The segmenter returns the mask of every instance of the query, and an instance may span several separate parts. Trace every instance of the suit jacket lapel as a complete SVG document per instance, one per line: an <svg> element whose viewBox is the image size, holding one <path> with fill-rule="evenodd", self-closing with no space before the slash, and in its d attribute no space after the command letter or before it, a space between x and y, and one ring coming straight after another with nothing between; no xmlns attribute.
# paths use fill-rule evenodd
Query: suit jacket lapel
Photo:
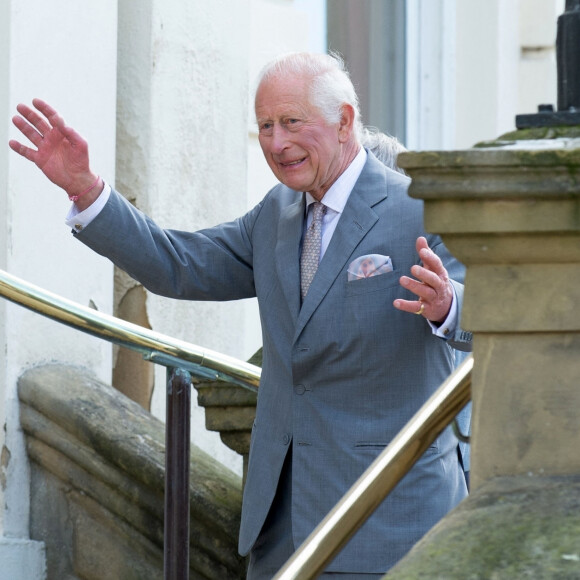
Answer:
<svg viewBox="0 0 580 580"><path fill-rule="evenodd" d="M352 255L356 247L379 219L372 207L387 197L387 181L384 168L373 156L369 155L367 162L348 199L330 243L325 253L299 313L295 335L296 339L343 269L347 261Z"/></svg>
<svg viewBox="0 0 580 580"><path fill-rule="evenodd" d="M284 208L280 215L279 222L278 237L275 250L277 274L280 280L289 308L294 320L297 319L300 308L300 273L299 262L300 244L302 235L304 219L304 196L302 195L298 201Z"/></svg>

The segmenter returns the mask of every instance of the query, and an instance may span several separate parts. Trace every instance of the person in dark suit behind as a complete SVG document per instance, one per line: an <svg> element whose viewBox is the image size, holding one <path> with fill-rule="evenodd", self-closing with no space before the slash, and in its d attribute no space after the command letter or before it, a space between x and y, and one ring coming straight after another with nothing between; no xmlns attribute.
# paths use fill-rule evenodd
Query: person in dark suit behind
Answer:
<svg viewBox="0 0 580 580"><path fill-rule="evenodd" d="M355 90L339 56L293 53L274 60L261 72L254 100L261 150L279 182L258 205L236 220L196 232L163 230L131 205L90 168L86 142L45 101L33 100L34 109L21 104L13 121L33 146L10 141L12 149L33 162L74 201L68 220L77 239L123 268L151 291L168 297L191 300L229 300L258 297L263 335L263 367L244 495L239 543L240 554L249 554L248 579L271 578L300 544L453 369L453 348L471 350L471 335L460 328L459 319L463 295L463 268L449 253L438 236L424 232L422 202L407 196L408 178L386 167L361 145L362 125ZM324 578L380 578L433 525L467 495L453 432L447 428L324 572ZM371 255L380 271L368 277L351 273Z"/></svg>
<svg viewBox="0 0 580 580"><path fill-rule="evenodd" d="M398 165L397 160L399 153L407 151L406 147L395 137L381 131L375 127L367 126L363 126L362 131L361 142L364 147L374 154L376 158L388 167L404 175L408 174Z"/></svg>

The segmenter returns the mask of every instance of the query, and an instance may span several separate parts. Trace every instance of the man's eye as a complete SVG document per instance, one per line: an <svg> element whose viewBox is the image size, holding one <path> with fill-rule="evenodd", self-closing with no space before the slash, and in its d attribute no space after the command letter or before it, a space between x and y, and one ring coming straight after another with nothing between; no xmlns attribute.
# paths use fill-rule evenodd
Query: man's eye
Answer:
<svg viewBox="0 0 580 580"><path fill-rule="evenodd" d="M284 120L284 124L287 129L291 131L293 131L298 130L301 125L301 120L296 118L288 118Z"/></svg>
<svg viewBox="0 0 580 580"><path fill-rule="evenodd" d="M259 130L261 133L265 133L273 131L272 130L273 124L269 122L266 122L259 125Z"/></svg>

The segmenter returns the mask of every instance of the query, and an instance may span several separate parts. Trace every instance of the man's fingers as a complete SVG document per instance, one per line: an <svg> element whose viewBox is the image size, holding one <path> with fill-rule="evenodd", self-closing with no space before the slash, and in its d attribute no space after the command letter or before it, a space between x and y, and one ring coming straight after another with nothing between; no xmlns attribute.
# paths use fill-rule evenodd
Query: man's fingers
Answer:
<svg viewBox="0 0 580 580"><path fill-rule="evenodd" d="M416 250L419 255L421 251L423 249L429 249L428 243L426 238L423 236L421 236L417 238L416 243Z"/></svg>
<svg viewBox="0 0 580 580"><path fill-rule="evenodd" d="M424 264L424 265L437 266L442 266L442 263L439 257L429 248L423 248L419 253L419 255Z"/></svg>
<svg viewBox="0 0 580 580"><path fill-rule="evenodd" d="M86 141L71 127L67 126L61 118L62 124L58 127L63 136L70 142L72 146L77 147L81 147L86 148L87 146Z"/></svg>
<svg viewBox="0 0 580 580"><path fill-rule="evenodd" d="M411 300L396 299L393 303L396 309L422 315L427 319L437 321L443 320L449 311L449 306L452 298L449 286L448 274L441 260L429 247L427 240L423 235L416 239L416 249L423 265L414 265L411 269L412 278L407 276L401 276L400 282L402 286L416 295L417 299Z"/></svg>
<svg viewBox="0 0 580 580"><path fill-rule="evenodd" d="M10 148L20 155L33 162L35 162L36 156L36 151L30 148L23 145L15 140L10 140L9 143Z"/></svg>
<svg viewBox="0 0 580 580"><path fill-rule="evenodd" d="M422 301L412 301L399 299L395 299L393 303L394 307L399 310L404 312L423 315L427 318L427 303Z"/></svg>
<svg viewBox="0 0 580 580"><path fill-rule="evenodd" d="M32 101L34 106L49 122L43 121L41 116L37 115L39 119L45 123L49 127L58 128L64 135L67 131L69 134L71 130L66 128L66 125L64 120L55 109L42 100L37 98Z"/></svg>
<svg viewBox="0 0 580 580"><path fill-rule="evenodd" d="M58 112L46 102L38 98L34 98L32 102L33 106L47 119L49 119L52 117L59 117Z"/></svg>
<svg viewBox="0 0 580 580"><path fill-rule="evenodd" d="M37 112L26 105L20 103L17 107L17 111L33 126L34 126L39 133L43 135L49 132L51 128L51 126L46 119L37 113Z"/></svg>
<svg viewBox="0 0 580 580"><path fill-rule="evenodd" d="M424 249L419 253L425 269L431 272L444 284L446 284L448 280L448 274L441 259L430 249ZM434 279L433 282L437 283ZM428 284L427 280L425 280Z"/></svg>
<svg viewBox="0 0 580 580"><path fill-rule="evenodd" d="M33 101L33 105L45 116L52 127L58 129L63 136L75 147L81 146L85 146L86 144L85 140L72 128L66 125L64 119L56 110L41 99L35 98Z"/></svg>
<svg viewBox="0 0 580 580"><path fill-rule="evenodd" d="M430 299L434 293L433 289L430 285L406 276L401 276L400 283L402 286L418 296L418 298L425 300L426 299Z"/></svg>
<svg viewBox="0 0 580 580"><path fill-rule="evenodd" d="M63 137L68 140L73 147L77 147L81 152L86 146L86 142L75 130L67 126L64 120L55 109L40 99L34 99L33 104L37 111L24 104L20 104L16 107L21 116L13 116L13 123L36 147L40 147L44 138L48 137L51 132L55 130ZM13 150L20 152L17 148Z"/></svg>
<svg viewBox="0 0 580 580"><path fill-rule="evenodd" d="M14 125L19 129L22 134L28 138L30 142L37 146L38 146L43 137L35 127L27 122L23 118L19 116L15 116L12 120Z"/></svg>

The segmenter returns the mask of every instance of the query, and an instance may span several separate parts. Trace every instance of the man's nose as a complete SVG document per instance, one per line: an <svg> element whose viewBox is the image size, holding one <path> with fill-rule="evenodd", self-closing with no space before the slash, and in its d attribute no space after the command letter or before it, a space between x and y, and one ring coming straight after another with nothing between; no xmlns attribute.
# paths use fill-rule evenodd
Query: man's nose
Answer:
<svg viewBox="0 0 580 580"><path fill-rule="evenodd" d="M289 145L287 132L284 127L276 123L273 127L271 145L273 153L278 154L282 152Z"/></svg>

